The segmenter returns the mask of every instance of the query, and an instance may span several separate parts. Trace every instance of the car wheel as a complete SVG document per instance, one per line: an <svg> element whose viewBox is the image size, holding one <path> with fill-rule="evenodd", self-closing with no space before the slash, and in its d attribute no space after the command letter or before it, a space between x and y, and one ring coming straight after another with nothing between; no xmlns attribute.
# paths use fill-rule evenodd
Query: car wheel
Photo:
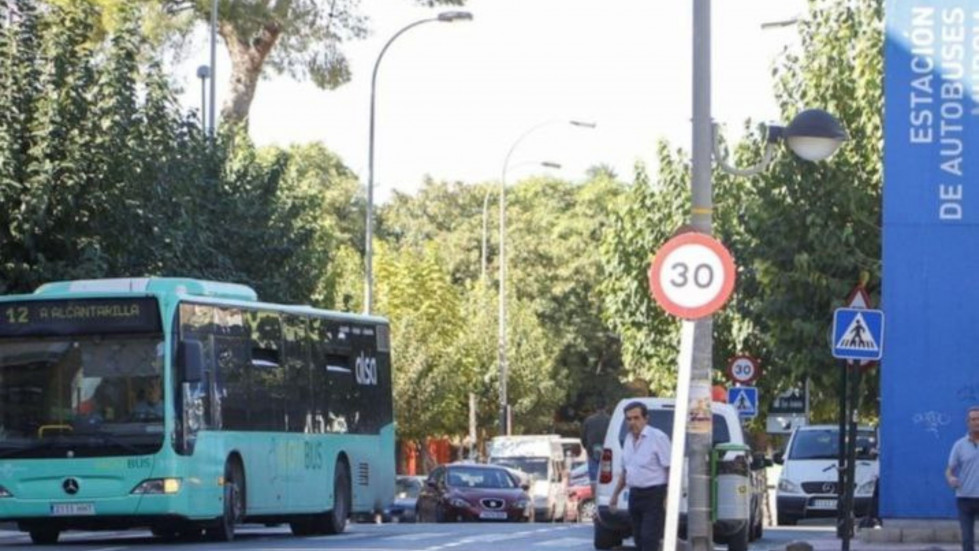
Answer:
<svg viewBox="0 0 979 551"><path fill-rule="evenodd" d="M729 537L727 541L728 551L748 551L749 537L749 533L751 530L751 526L750 522L745 522L743 526L736 532Z"/></svg>
<svg viewBox="0 0 979 551"><path fill-rule="evenodd" d="M596 550L609 550L622 544L622 536L615 532L607 529L597 522L594 522L594 538L593 545Z"/></svg>
<svg viewBox="0 0 979 551"><path fill-rule="evenodd" d="M593 499L587 499L579 504L578 509L578 521L584 523L589 523L593 521L597 514L597 505Z"/></svg>
<svg viewBox="0 0 979 551"><path fill-rule="evenodd" d="M777 524L781 526L792 526L796 525L799 519L793 516L779 512L777 515Z"/></svg>

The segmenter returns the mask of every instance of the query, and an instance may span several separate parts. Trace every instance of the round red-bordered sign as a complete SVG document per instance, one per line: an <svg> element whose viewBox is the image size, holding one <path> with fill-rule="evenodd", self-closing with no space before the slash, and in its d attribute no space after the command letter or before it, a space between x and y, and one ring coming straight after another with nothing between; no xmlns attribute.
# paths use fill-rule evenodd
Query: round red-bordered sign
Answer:
<svg viewBox="0 0 979 551"><path fill-rule="evenodd" d="M736 276L733 258L723 244L706 234L690 232L679 235L669 240L657 253L649 270L648 276L651 293L659 305L671 314L684 319L693 320L711 315L728 300L733 290Z"/></svg>
<svg viewBox="0 0 979 551"><path fill-rule="evenodd" d="M759 362L756 359L746 355L738 355L730 359L727 371L728 378L732 381L737 383L746 384L750 383L758 379L761 374Z"/></svg>

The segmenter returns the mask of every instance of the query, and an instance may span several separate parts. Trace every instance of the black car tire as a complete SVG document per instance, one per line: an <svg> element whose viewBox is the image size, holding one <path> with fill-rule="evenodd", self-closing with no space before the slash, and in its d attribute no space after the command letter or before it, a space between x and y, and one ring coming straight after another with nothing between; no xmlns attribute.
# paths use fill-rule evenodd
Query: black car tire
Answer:
<svg viewBox="0 0 979 551"><path fill-rule="evenodd" d="M779 512L777 515L777 524L780 526L792 526L796 525L799 519L793 516Z"/></svg>
<svg viewBox="0 0 979 551"><path fill-rule="evenodd" d="M744 524L739 530L727 538L727 545L728 551L748 551L749 539L749 533L751 530L751 524L750 521Z"/></svg>
<svg viewBox="0 0 979 551"><path fill-rule="evenodd" d="M594 537L593 546L598 550L609 550L622 544L623 537L619 533L606 529L597 520L594 524Z"/></svg>

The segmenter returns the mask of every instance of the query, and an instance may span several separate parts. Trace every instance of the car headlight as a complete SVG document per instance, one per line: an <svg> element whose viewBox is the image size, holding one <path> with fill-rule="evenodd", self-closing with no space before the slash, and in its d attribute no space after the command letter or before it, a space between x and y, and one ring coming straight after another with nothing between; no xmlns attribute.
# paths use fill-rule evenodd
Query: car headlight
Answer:
<svg viewBox="0 0 979 551"><path fill-rule="evenodd" d="M875 480L871 480L860 485L855 489L855 494L866 495L872 495L873 493L876 482Z"/></svg>
<svg viewBox="0 0 979 551"><path fill-rule="evenodd" d="M514 506L519 509L527 509L530 504L530 500L526 499L520 499L514 502Z"/></svg>
<svg viewBox="0 0 979 551"><path fill-rule="evenodd" d="M463 499L459 498L450 498L448 501L451 506L459 508L469 508L470 504Z"/></svg>
<svg viewBox="0 0 979 551"><path fill-rule="evenodd" d="M783 478L779 480L778 486L778 490L782 492L789 493L800 493L800 487L795 483Z"/></svg>

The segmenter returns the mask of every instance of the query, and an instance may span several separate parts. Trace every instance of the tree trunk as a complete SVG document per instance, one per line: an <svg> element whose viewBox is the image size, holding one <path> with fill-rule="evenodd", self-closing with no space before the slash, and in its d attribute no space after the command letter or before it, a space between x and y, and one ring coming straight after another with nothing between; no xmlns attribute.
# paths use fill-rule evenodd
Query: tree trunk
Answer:
<svg viewBox="0 0 979 551"><path fill-rule="evenodd" d="M231 75L229 81L229 95L221 109L221 123L235 125L242 124L247 128L249 111L262 70L264 62L281 34L281 28L275 23L267 23L258 34L252 37L241 37L232 24L219 23L219 32L227 45L232 65Z"/></svg>

